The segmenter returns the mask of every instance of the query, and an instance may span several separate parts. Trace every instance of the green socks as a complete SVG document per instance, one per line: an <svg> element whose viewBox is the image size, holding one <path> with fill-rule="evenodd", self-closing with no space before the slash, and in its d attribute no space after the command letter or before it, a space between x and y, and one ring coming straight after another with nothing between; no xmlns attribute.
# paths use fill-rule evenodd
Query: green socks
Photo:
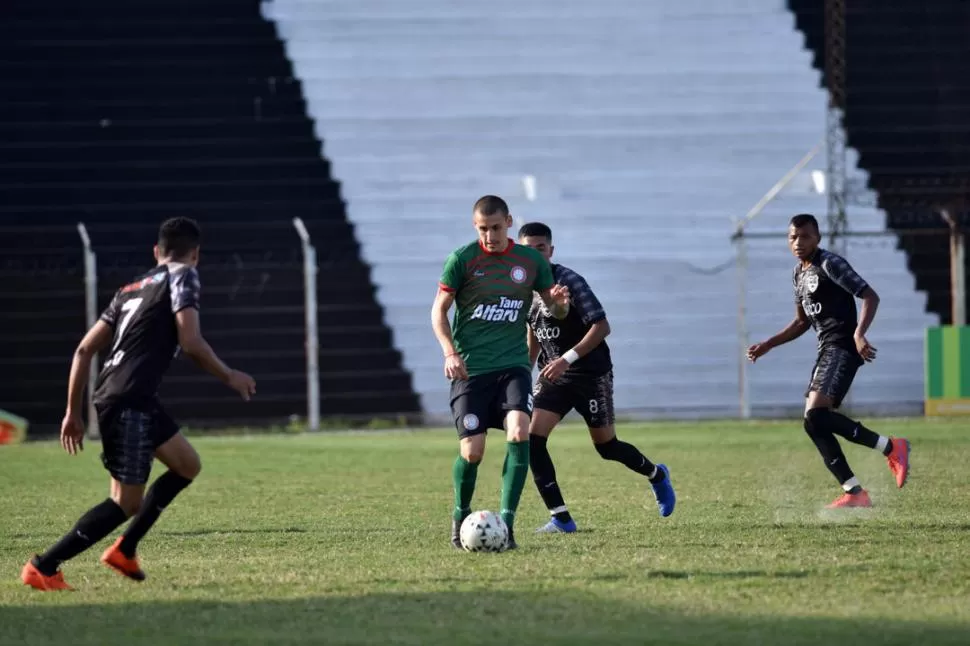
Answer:
<svg viewBox="0 0 970 646"><path fill-rule="evenodd" d="M475 488L479 463L469 463L460 454L453 465L453 478L455 501L455 508L453 512L453 517L457 522L472 511L470 507Z"/></svg>
<svg viewBox="0 0 970 646"><path fill-rule="evenodd" d="M507 442L507 453L503 467L501 505L501 517L508 527L512 530L515 515L528 474L529 466L529 452L530 444L527 440L520 442Z"/></svg>

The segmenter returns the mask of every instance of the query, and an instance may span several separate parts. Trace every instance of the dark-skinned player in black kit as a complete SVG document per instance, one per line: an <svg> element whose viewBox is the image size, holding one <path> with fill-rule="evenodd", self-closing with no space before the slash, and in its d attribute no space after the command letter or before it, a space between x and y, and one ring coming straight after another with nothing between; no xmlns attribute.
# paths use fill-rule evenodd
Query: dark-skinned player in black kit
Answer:
<svg viewBox="0 0 970 646"><path fill-rule="evenodd" d="M578 273L560 264L552 264L553 277L557 284L569 289L571 307L563 320L554 318L538 299L534 299L529 312L528 342L531 362L538 362L540 373L534 387L534 410L530 425L530 465L536 487L550 514L550 520L536 531L543 533L571 533L577 531L577 526L564 501L547 445L549 435L564 416L574 409L585 419L593 445L601 458L620 463L649 481L661 516L666 517L674 512L676 497L666 465L653 463L634 446L616 437L613 392L613 367L610 350L605 340L611 331L604 308L585 279ZM542 222L524 224L519 231L520 243L533 248L551 261L554 250L551 229Z"/></svg>
<svg viewBox="0 0 970 646"><path fill-rule="evenodd" d="M197 271L201 233L195 221L177 216L162 223L154 250L157 266L119 289L105 311L82 339L74 354L69 377L67 405L60 436L62 446L71 456L83 449L82 401L92 358L107 349L107 357L98 376L93 397L102 438L102 463L111 476L109 497L86 512L74 527L45 553L34 557L24 565L21 576L24 584L43 591L72 589L64 580L60 565L96 544L133 516L133 520L120 538L101 555L101 563L136 582L146 579L135 552L139 542L177 495L192 483L201 471L200 457L162 407L156 391L177 352L181 351L248 401L255 392L255 381L247 374L229 368L218 358L201 334L199 320L200 281ZM152 464L156 458L168 468L144 494Z"/></svg>
<svg viewBox="0 0 970 646"><path fill-rule="evenodd" d="M818 340L818 354L806 393L804 429L816 446L827 467L845 492L827 508L872 507L871 499L850 468L836 436L881 452L885 455L898 487L903 487L908 477L910 444L906 439L878 435L860 423L837 412L860 367L876 358L876 349L867 341L866 334L874 319L879 300L878 294L853 269L843 257L819 247L820 235L817 220L811 214L800 214L791 218L788 235L789 248L798 260L793 272L795 319L778 334L749 348L746 355L753 363L773 348L798 338L811 327L815 329ZM855 298L862 299L861 312L857 314Z"/></svg>

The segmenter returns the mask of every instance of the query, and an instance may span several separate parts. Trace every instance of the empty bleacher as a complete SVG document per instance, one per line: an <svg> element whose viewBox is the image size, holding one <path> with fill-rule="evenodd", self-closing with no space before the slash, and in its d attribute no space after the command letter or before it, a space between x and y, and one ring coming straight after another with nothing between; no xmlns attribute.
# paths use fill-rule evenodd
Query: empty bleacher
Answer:
<svg viewBox="0 0 970 646"><path fill-rule="evenodd" d="M617 404L623 411L680 415L734 413L738 402L737 286L733 268L732 219L741 217L773 183L824 135L826 97L793 16L781 0L682 1L634 0L461 3L427 0L406 3L382 2L274 0L263 5L264 14L274 19L304 90L308 108L342 191L394 335L426 410L444 414L449 404L439 350L428 326L428 310L446 253L473 237L470 207L479 195L495 192L509 199L517 225L538 218L554 227L557 259L584 274L603 300L612 321ZM851 403L890 411L917 405L922 395L922 330L937 319L925 313L925 295L916 290L904 256L890 244L849 244L849 257L884 297L872 335L882 367L864 371ZM825 215L825 196L790 192L768 207L755 229L778 231L777 240L751 243L747 318L753 341L781 328L793 314L790 279L792 261L783 239L787 218L799 211ZM798 408L814 355L814 341L807 337L760 362L750 373L755 411ZM884 214L872 208L853 210L853 227L885 229ZM524 199L520 178L528 173L537 177L537 201Z"/></svg>
<svg viewBox="0 0 970 646"><path fill-rule="evenodd" d="M970 4L959 0L941 0L928 3L906 0L887 2L864 0L846 3L846 118L848 142L859 151L861 165L869 173L870 187L878 193L879 204L887 211L889 228L899 231L900 245L906 252L919 289L928 293L928 308L948 324L951 318L948 238L944 235L930 236L907 233L911 229L945 229L938 210L947 204L965 226L970 225L970 206L965 199L970 192L970 43L966 36L970 23ZM807 0L788 0L812 54L815 67L824 69L824 18L821 4Z"/></svg>
<svg viewBox="0 0 970 646"><path fill-rule="evenodd" d="M361 259L353 227L346 218L339 184L332 177L280 41L254 1L210 0L206 2L98 0L80 5L62 0L18 1L0 7L0 141L0 227L4 307L0 319L6 342L0 356L0 406L28 418L36 430L49 430L61 419L70 356L85 327L82 257L76 222L86 222L99 262L99 307L104 307L119 284L152 265L151 247L160 221L175 214L197 218L203 226L202 280L204 333L230 365L251 372L258 380L258 397L243 407L232 392L180 359L162 392L174 415L196 424L281 421L306 412L302 257L292 218L303 218L317 248L322 415L345 418L417 412L418 403L375 296L369 268Z"/></svg>

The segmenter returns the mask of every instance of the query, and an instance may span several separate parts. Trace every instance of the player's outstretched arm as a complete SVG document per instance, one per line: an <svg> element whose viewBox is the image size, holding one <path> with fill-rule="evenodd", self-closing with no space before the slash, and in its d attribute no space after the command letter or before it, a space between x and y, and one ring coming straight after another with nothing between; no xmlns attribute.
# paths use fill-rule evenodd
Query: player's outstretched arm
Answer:
<svg viewBox="0 0 970 646"><path fill-rule="evenodd" d="M88 331L75 350L72 360L69 377L66 410L61 430L61 443L63 448L72 455L79 449L83 449L83 395L88 384L88 377L91 363L96 355L109 346L113 336L113 327L102 320L98 320Z"/></svg>
<svg viewBox="0 0 970 646"><path fill-rule="evenodd" d="M753 345L748 348L747 356L750 361L754 362L769 351L774 348L792 341L800 337L810 328L811 324L800 303L796 304L796 314L795 319L791 322L781 331L764 342Z"/></svg>
<svg viewBox="0 0 970 646"><path fill-rule="evenodd" d="M467 379L467 372L463 360L454 347L451 325L448 320L448 312L455 300L455 292L446 290L439 287L431 312L432 328L444 355L444 374L449 379Z"/></svg>
<svg viewBox="0 0 970 646"><path fill-rule="evenodd" d="M570 292L567 286L556 284L550 288L539 292L540 296L554 318L559 319L565 319L569 312L569 304Z"/></svg>
<svg viewBox="0 0 970 646"><path fill-rule="evenodd" d="M201 334L198 311L194 306L179 310L175 315L179 344L183 352L187 355L198 365L240 394L243 399L248 401L255 392L255 381L250 375L230 368L221 360Z"/></svg>

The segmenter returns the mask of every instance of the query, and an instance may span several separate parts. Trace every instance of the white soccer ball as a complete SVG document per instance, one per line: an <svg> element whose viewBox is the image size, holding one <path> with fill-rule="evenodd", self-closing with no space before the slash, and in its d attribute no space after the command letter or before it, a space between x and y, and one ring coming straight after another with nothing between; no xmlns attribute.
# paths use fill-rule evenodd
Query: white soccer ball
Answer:
<svg viewBox="0 0 970 646"><path fill-rule="evenodd" d="M500 516L490 511L482 510L473 512L464 520L460 529L460 539L462 546L466 551L475 552L501 552L506 549L508 538L508 528Z"/></svg>

